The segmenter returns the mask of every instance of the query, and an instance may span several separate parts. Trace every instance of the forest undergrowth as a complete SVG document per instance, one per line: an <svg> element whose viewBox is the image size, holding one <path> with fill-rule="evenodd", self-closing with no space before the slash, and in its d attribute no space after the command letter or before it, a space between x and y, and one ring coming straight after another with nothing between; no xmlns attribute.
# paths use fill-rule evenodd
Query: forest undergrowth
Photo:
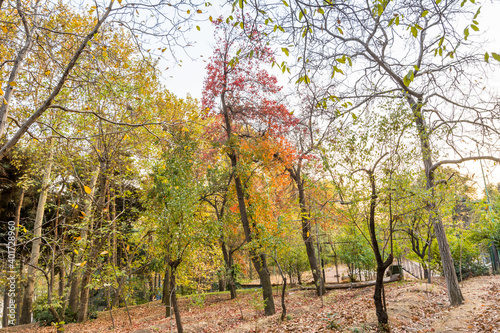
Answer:
<svg viewBox="0 0 500 333"><path fill-rule="evenodd" d="M331 290L322 299L314 295L314 291L289 289L286 298L288 318L284 323L279 321L281 309L278 305L276 315L265 317L258 290L239 292L237 300L230 300L227 293L192 296L180 298L180 306L186 332L377 332L377 320L372 298L373 287L359 289L341 290ZM411 332L500 332L500 276L484 276L469 279L463 282L465 302L462 306L452 308L448 305L444 279L436 277L431 285L419 281L403 281L385 285L387 308L390 320L391 331L396 333ZM126 310L122 308L113 310L114 329L109 312L100 312L98 318L82 324L70 324L65 326L65 332L129 332L142 333L175 331L175 320L164 318L165 308L158 301L129 308L133 325L129 324ZM55 327L24 326L7 329L1 332L55 332ZM274 294L279 305L275 287Z"/></svg>

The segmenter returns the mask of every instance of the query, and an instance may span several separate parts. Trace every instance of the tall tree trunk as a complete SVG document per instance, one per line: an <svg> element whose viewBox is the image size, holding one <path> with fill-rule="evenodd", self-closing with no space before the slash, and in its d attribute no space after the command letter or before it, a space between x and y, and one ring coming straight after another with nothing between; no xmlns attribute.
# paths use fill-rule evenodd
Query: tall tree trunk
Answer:
<svg viewBox="0 0 500 333"><path fill-rule="evenodd" d="M302 238L304 242L308 259L312 274L314 283L316 287L316 292L318 296L325 294L325 284L320 275L321 274L314 246L314 239L310 222L310 215L307 209L306 199L304 185L304 181L301 176L301 165L300 161L296 169L288 168L291 177L294 181L297 187L299 198L300 213L302 226Z"/></svg>
<svg viewBox="0 0 500 333"><path fill-rule="evenodd" d="M88 313L89 297L90 289L89 284L91 281L92 275L95 265L96 260L103 243L102 239L98 239L93 245L87 261L81 282L81 288L80 299L78 309L78 313L77 322L81 323L87 320Z"/></svg>
<svg viewBox="0 0 500 333"><path fill-rule="evenodd" d="M2 327L7 327L8 325L8 314L9 294L9 287L8 289L9 282L5 283L5 288L3 300L3 304L2 323Z"/></svg>
<svg viewBox="0 0 500 333"><path fill-rule="evenodd" d="M38 264L40 253L42 228L45 206L49 188L52 168L53 160L53 154L52 139L49 139L49 146L50 152L44 172L40 194L35 218L33 235L34 233L34 239L32 243L32 248L28 268L27 281L25 289L22 314L20 322L22 324L27 324L31 323L32 309L36 268L35 268Z"/></svg>
<svg viewBox="0 0 500 333"><path fill-rule="evenodd" d="M22 315L22 309L24 290L24 283L22 282L23 278L24 263L23 260L20 260L19 281L18 285L19 287L17 297L17 303L16 324L20 324L20 320Z"/></svg>
<svg viewBox="0 0 500 333"><path fill-rule="evenodd" d="M446 282L447 286L448 295L450 302L451 306L456 306L462 304L464 300L459 284L454 265L453 260L442 221L438 214L437 209L435 209L434 226L437 241L441 256L441 261Z"/></svg>
<svg viewBox="0 0 500 333"><path fill-rule="evenodd" d="M101 164L95 164L92 171L92 176L89 185L91 192L88 199L84 200L84 214L85 212L84 221L87 227L82 230L81 236L84 244L88 241L87 237L89 232L86 230L91 230L92 218L92 200L94 197L97 183L101 170ZM78 313L79 301L80 283L81 279L78 270L73 270L71 277L71 284L69 300L69 306L70 310L74 313ZM76 262L82 262L84 253L83 254L83 250L77 257Z"/></svg>
<svg viewBox="0 0 500 333"><path fill-rule="evenodd" d="M427 208L430 214L429 217L434 226L434 230L438 244L442 263L443 271L445 277L450 305L455 306L462 304L464 299L460 289L454 266L453 260L442 221L435 202L434 191L435 182L434 181L434 173L429 136L430 134L425 124L422 112L422 99L420 98L416 101L408 95L407 99L412 110L421 146L421 151L426 177L426 189L431 192L430 202L428 203Z"/></svg>
<svg viewBox="0 0 500 333"><path fill-rule="evenodd" d="M264 254L258 254L254 249L250 249L249 251L253 265L259 276L259 279L262 287L265 315L272 315L276 313L273 296L271 280L270 279L270 273L267 266L266 255ZM243 188L240 177L236 173L235 178L235 184L239 205L240 215L247 243L253 241L247 214ZM231 157L232 165L235 170L237 166L236 157L233 153Z"/></svg>
<svg viewBox="0 0 500 333"><path fill-rule="evenodd" d="M73 271L70 276L71 283L70 290L68 305L71 312L75 313L78 311L78 307L79 279L79 274L75 271Z"/></svg>
<svg viewBox="0 0 500 333"><path fill-rule="evenodd" d="M379 329L384 332L389 332L388 321L388 315L384 304L383 295L383 288L384 290L383 280L386 268L388 268L383 265L377 265L377 269L375 289L373 298L374 300L378 322Z"/></svg>
<svg viewBox="0 0 500 333"><path fill-rule="evenodd" d="M95 226L93 223L91 230L95 230L92 236L91 243L91 250L84 267L84 271L81 282L81 289L77 320L79 323L86 321L88 313L89 293L89 286L99 253L107 238L107 234L101 232L103 228L105 220L105 212L104 210L108 191L109 181L107 173L108 169L107 160L103 159L100 162L98 180L99 178L99 194L95 210L96 220Z"/></svg>
<svg viewBox="0 0 500 333"><path fill-rule="evenodd" d="M65 269L63 265L60 265L59 268L59 288L58 292L59 298L63 299L62 298L64 294L64 289L65 273Z"/></svg>
<svg viewBox="0 0 500 333"><path fill-rule="evenodd" d="M238 168L238 161L236 149L232 141L233 139L231 121L229 113L229 108L225 100L225 92L221 96L221 101L224 115L225 127L228 143L229 152L228 154L234 174L235 186L237 196L241 222L244 230L246 243L250 243L252 240L252 234L248 217L244 194L244 190ZM260 282L262 286L263 298L265 305L265 315L272 315L276 313L274 302L270 277L270 273L267 267L267 263L265 259L265 254L257 254L254 248L249 251L252 262L259 276Z"/></svg>
<svg viewBox="0 0 500 333"><path fill-rule="evenodd" d="M120 305L120 297L123 287L125 283L125 277L123 276L122 275L118 281L118 287L116 290L115 298L113 299L112 306L115 307L119 307Z"/></svg>
<svg viewBox="0 0 500 333"><path fill-rule="evenodd" d="M176 289L175 271L176 269L172 267L171 269L170 280L170 287L171 301L175 317L176 324L178 333L182 333L183 332L183 328L180 315L180 312L177 300Z"/></svg>
<svg viewBox="0 0 500 333"><path fill-rule="evenodd" d="M493 274L495 274L499 272L500 270L500 261L498 253L498 250L494 243L494 242L491 243L491 247L493 258L493 265L492 263Z"/></svg>
<svg viewBox="0 0 500 333"><path fill-rule="evenodd" d="M375 221L375 216L378 196L376 188L375 178L374 174L375 164L374 168L368 172L371 188L370 211L368 225L372 249L374 253L377 264L377 271L375 289L373 297L376 309L376 313L378 321L378 328L383 332L389 332L388 317L387 311L385 305L383 280L386 269L393 263L392 245L391 248L391 252L386 260L384 261L382 256L380 250L376 234Z"/></svg>
<svg viewBox="0 0 500 333"><path fill-rule="evenodd" d="M225 263L225 275L227 286L230 292L230 295L231 299L236 299L237 295L236 291L235 274L233 264L233 251L230 247L229 251L224 241L221 245L222 248L223 256Z"/></svg>
<svg viewBox="0 0 500 333"><path fill-rule="evenodd" d="M166 317L170 317L171 313L170 292L170 267L168 263L167 264L165 270L164 278L163 283L163 288L162 303L166 305Z"/></svg>

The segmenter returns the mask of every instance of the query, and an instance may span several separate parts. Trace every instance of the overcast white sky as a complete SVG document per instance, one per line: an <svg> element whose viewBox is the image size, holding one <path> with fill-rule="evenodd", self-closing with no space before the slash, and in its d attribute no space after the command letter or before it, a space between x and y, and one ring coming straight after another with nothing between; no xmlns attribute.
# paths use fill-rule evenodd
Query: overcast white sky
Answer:
<svg viewBox="0 0 500 333"><path fill-rule="evenodd" d="M202 31L194 29L187 35L188 39L194 41L194 45L188 48L184 51L179 51L176 55L178 59L182 59L182 63L162 63L164 83L169 90L180 97L184 97L188 94L195 98L200 99L205 75L205 69L208 59L211 55L214 44L213 27L210 22L207 21L198 23ZM487 48L490 52L495 52L500 54L500 0L485 0L483 4L479 18L480 26L480 31L484 33L489 41ZM478 162L468 162L463 164L459 169L461 173L472 175L480 189L484 188L481 170ZM211 15L214 19L220 15L227 16L230 11L230 6L222 7L216 3L219 1L213 1L213 6L204 9L205 18ZM496 183L500 182L500 166L494 166L491 162L486 162L484 170L489 181ZM489 87L500 95L500 70L496 70L491 76ZM281 78L281 84L286 84L287 78ZM490 61L496 61L490 58Z"/></svg>

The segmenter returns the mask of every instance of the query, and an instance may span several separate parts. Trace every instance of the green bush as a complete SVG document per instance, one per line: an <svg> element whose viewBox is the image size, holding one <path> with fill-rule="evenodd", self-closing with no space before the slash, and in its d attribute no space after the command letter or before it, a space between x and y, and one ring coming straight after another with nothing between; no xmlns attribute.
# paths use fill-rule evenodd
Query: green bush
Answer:
<svg viewBox="0 0 500 333"><path fill-rule="evenodd" d="M457 277L460 281L460 263L462 268L462 279L466 279L474 276L489 275L489 268L482 263L482 256L481 249L478 243L475 241L473 231L456 229L448 229L447 235ZM439 271L442 272L442 267L437 244L433 244L433 252L435 257L432 263L436 263Z"/></svg>
<svg viewBox="0 0 500 333"><path fill-rule="evenodd" d="M47 296L43 295L35 300L33 304L33 316L36 322L43 326L50 326L57 321L49 310L49 306L47 300ZM77 322L77 313L72 312L69 308L65 309L64 323ZM62 308L62 300L55 296L52 305L61 318Z"/></svg>
<svg viewBox="0 0 500 333"><path fill-rule="evenodd" d="M475 276L489 275L489 268L478 261L473 261L475 262L462 262L462 277L464 280ZM455 270L459 281L461 281L460 274L460 266L458 262L455 262Z"/></svg>

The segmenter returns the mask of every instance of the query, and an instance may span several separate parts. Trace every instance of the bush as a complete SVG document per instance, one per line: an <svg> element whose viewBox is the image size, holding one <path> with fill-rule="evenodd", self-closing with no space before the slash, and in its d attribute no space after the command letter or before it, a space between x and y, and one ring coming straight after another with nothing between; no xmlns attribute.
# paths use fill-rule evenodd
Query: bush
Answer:
<svg viewBox="0 0 500 333"><path fill-rule="evenodd" d="M49 310L49 306L47 301L47 297L46 295L38 297L33 304L33 316L36 322L43 326L50 326L57 321ZM77 322L77 313L72 312L68 307L65 310L64 323ZM58 313L61 318L62 310L62 300L55 296L52 305Z"/></svg>
<svg viewBox="0 0 500 333"><path fill-rule="evenodd" d="M475 262L462 262L462 277L464 280L475 276L489 275L489 269L487 266L483 264L478 261L473 261ZM461 281L460 274L460 267L459 262L455 262L455 270L459 281Z"/></svg>

